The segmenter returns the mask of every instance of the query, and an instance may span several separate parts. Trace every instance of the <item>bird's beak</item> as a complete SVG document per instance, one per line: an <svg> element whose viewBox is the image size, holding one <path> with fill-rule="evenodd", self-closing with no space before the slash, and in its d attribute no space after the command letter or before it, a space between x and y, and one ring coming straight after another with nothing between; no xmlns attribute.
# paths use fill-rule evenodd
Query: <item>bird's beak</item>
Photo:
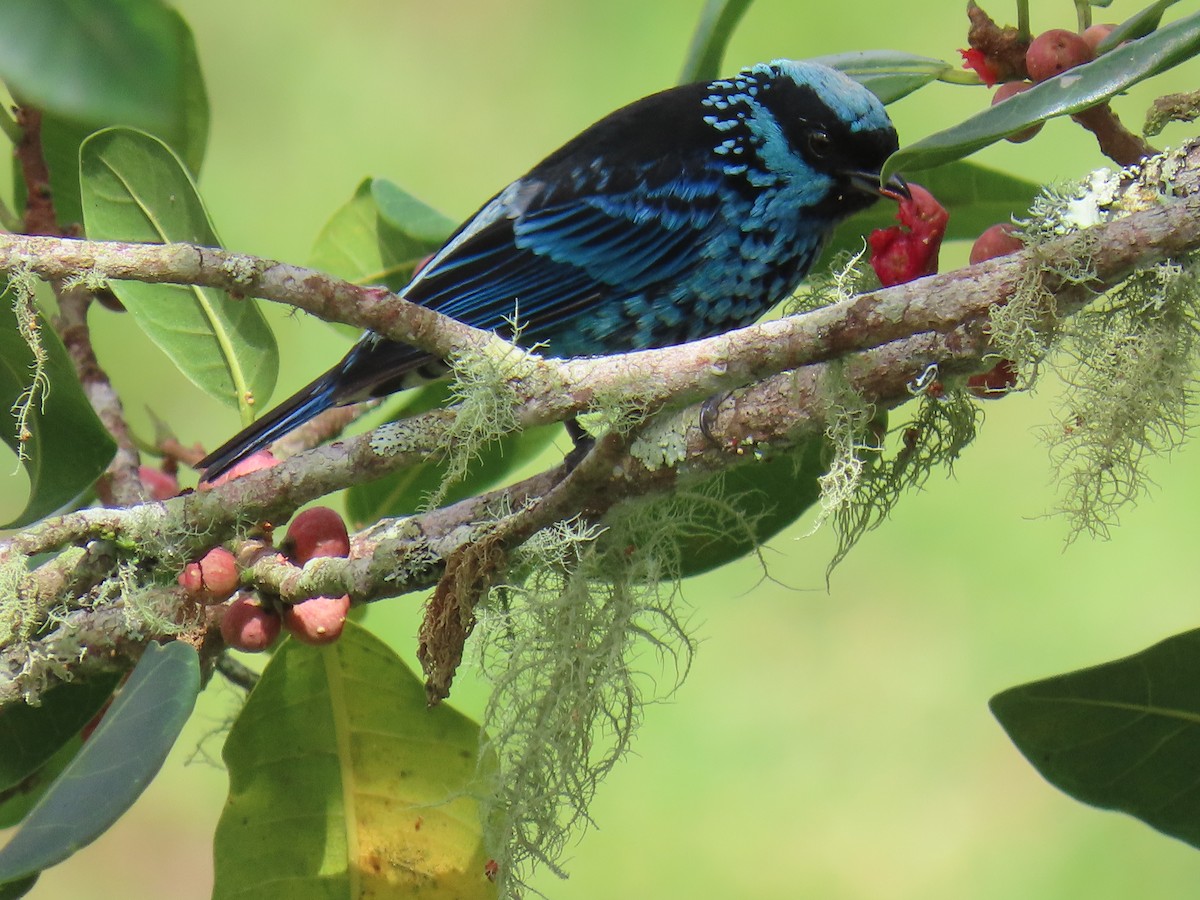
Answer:
<svg viewBox="0 0 1200 900"><path fill-rule="evenodd" d="M911 194L905 180L897 175L892 175L885 184L880 181L880 173L871 171L853 171L846 173L852 185L858 190L865 194L874 194L897 201L906 200L911 200Z"/></svg>

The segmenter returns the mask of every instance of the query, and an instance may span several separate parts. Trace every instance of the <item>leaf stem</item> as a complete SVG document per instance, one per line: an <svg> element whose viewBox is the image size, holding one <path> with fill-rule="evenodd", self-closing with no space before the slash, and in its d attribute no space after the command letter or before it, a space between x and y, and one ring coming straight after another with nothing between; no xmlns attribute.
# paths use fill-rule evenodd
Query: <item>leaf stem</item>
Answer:
<svg viewBox="0 0 1200 900"><path fill-rule="evenodd" d="M1087 0L1075 0L1075 4L1078 24L1078 31L1081 33L1091 26L1092 22L1092 16L1091 3Z"/></svg>

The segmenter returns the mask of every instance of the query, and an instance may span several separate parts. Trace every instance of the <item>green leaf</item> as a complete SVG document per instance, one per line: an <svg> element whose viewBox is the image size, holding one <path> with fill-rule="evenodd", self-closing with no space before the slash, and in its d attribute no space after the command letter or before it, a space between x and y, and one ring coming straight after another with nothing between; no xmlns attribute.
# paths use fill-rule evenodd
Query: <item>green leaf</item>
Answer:
<svg viewBox="0 0 1200 900"><path fill-rule="evenodd" d="M274 387L279 355L273 334L253 299L232 299L221 291L191 286L115 281L110 286L138 324L188 378L209 395L241 410L244 422L251 421L253 408L263 409ZM209 246L220 246L191 178L170 149L155 137L129 129L114 127L90 136L80 150L86 232L92 239L157 243L186 242Z"/></svg>
<svg viewBox="0 0 1200 900"><path fill-rule="evenodd" d="M1030 181L965 161L958 161L933 169L912 171L908 180L926 187L951 213L947 227L946 240L973 240L989 226L1024 214L1040 190L1038 185ZM856 252L863 247L863 236L872 230L896 225L896 205L884 201L850 218L837 229L823 258L827 263L834 253L844 250Z"/></svg>
<svg viewBox="0 0 1200 900"><path fill-rule="evenodd" d="M703 574L756 551L762 544L798 519L820 496L819 478L824 474L824 441L815 440L791 453L779 453L733 467L727 471L695 483L681 485L671 496L659 502L671 504L673 538L680 553L681 577ZM661 514L641 519L635 515L615 531L620 540L636 546L653 542L664 527Z"/></svg>
<svg viewBox="0 0 1200 900"><path fill-rule="evenodd" d="M889 104L950 73L956 71L956 67L944 61L896 51L861 51L818 57L812 60L842 71L875 93L883 103Z"/></svg>
<svg viewBox="0 0 1200 900"><path fill-rule="evenodd" d="M489 775L476 764L480 727L446 705L428 709L423 684L383 642L349 622L337 643L317 649L288 639L273 656L229 734L223 754L230 776L230 793L216 832L214 900L252 896L259 900L352 897L495 898L495 887L486 877L479 807L476 797Z"/></svg>
<svg viewBox="0 0 1200 900"><path fill-rule="evenodd" d="M198 655L190 645L177 641L162 646L150 644L95 732L25 819L20 829L0 852L0 883L16 880L40 871L69 857L108 829L140 795L161 766L191 712L200 689Z"/></svg>
<svg viewBox="0 0 1200 900"><path fill-rule="evenodd" d="M1115 28L1096 48L1099 55L1105 53L1124 42L1134 40L1151 33L1157 29L1163 15L1168 8L1178 2L1178 0L1157 0Z"/></svg>
<svg viewBox="0 0 1200 900"><path fill-rule="evenodd" d="M37 881L39 876L35 874L15 881L0 884L0 900L15 900L26 895L33 888Z"/></svg>
<svg viewBox="0 0 1200 900"><path fill-rule="evenodd" d="M76 226L82 231L84 222L80 182L79 149L85 139L96 130L93 125L77 122L48 112L43 115L42 124L43 153L49 170L50 184L59 225L65 227ZM25 205L25 185L22 177L18 177L13 182L20 190L19 208Z"/></svg>
<svg viewBox="0 0 1200 900"><path fill-rule="evenodd" d="M15 96L54 115L96 128L119 123L157 134L182 154L194 171L198 171L204 152L208 123L207 102L192 33L183 18L169 6L155 0L12 0L0 5L0 75Z"/></svg>
<svg viewBox="0 0 1200 900"><path fill-rule="evenodd" d="M1147 78L1174 67L1200 52L1200 12L1171 23L1150 35L1117 48L1080 67L1073 68L1003 102L980 112L961 123L903 148L891 156L885 165L883 174L885 178L897 172L933 167L962 158L1011 134L1052 117L1076 113L1095 105Z"/></svg>
<svg viewBox="0 0 1200 900"><path fill-rule="evenodd" d="M415 249L421 249L428 253L440 248L455 230L458 224L386 179L376 178L371 180L371 193L381 218L395 233L389 237L395 242L410 242Z"/></svg>
<svg viewBox="0 0 1200 900"><path fill-rule="evenodd" d="M82 738L76 734L39 768L23 780L0 793L0 829L13 827L19 824L57 779L65 768L78 753L83 745Z"/></svg>
<svg viewBox="0 0 1200 900"><path fill-rule="evenodd" d="M23 449L29 458L22 462L30 482L30 493L24 510L13 520L0 527L18 528L39 520L72 501L95 482L115 456L116 445L96 415L79 382L66 350L54 331L42 324L38 332L45 359L46 392L39 389L40 402L33 405L26 423L29 434L28 441L19 441L15 419L7 417L0 437L17 454ZM12 409L33 382L33 354L20 332L7 281L0 302L0 410Z"/></svg>
<svg viewBox="0 0 1200 900"><path fill-rule="evenodd" d="M106 676L83 682L74 682L61 685L43 694L39 707L16 703L0 710L0 794L18 784L40 768L79 732L102 708L114 691L118 680L116 676Z"/></svg>
<svg viewBox="0 0 1200 900"><path fill-rule="evenodd" d="M359 285L383 285L396 292L409 282L418 263L438 249L454 230L454 223L386 180L368 178L360 183L352 198L331 216L318 237L310 258L312 267Z"/></svg>
<svg viewBox="0 0 1200 900"><path fill-rule="evenodd" d="M680 78L680 84L713 80L719 76L725 51L736 26L751 4L751 0L707 0L691 42Z"/></svg>
<svg viewBox="0 0 1200 900"><path fill-rule="evenodd" d="M1200 781L1196 776L1200 747L1200 630L1193 630L1166 640L1132 656L1095 667L1013 688L991 698L991 710L1020 751L1046 780L1079 801L1102 808L1120 810L1169 835L1200 848Z"/></svg>

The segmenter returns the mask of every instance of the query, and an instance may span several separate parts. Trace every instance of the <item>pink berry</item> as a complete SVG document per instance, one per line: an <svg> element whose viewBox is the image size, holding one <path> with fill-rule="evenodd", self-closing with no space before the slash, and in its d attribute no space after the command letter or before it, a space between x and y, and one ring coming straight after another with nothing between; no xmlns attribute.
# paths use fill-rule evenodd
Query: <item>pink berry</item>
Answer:
<svg viewBox="0 0 1200 900"><path fill-rule="evenodd" d="M292 605L285 610L284 622L289 632L298 640L311 645L322 645L331 643L337 639L342 632L350 606L350 600L347 594L339 597L317 597Z"/></svg>
<svg viewBox="0 0 1200 900"><path fill-rule="evenodd" d="M1087 62L1094 58L1094 52L1081 35L1064 29L1052 29L1041 34L1032 41L1026 53L1026 64L1030 79L1038 84L1067 70Z"/></svg>
<svg viewBox="0 0 1200 900"><path fill-rule="evenodd" d="M221 603L230 597L237 588L240 581L236 561L232 553L223 547L217 547L210 550L200 561L188 563L178 577L178 582L192 598L206 604Z"/></svg>
<svg viewBox="0 0 1200 900"><path fill-rule="evenodd" d="M269 450L260 450L239 462L212 481L202 480L198 486L198 490L207 490L224 484L232 480L258 470L273 467L280 463Z"/></svg>
<svg viewBox="0 0 1200 900"><path fill-rule="evenodd" d="M1006 100L1033 87L1032 83L1020 81L1002 83L996 90L992 99L993 106ZM1021 143L1029 140L1042 130L1043 123L1036 123L1028 128L1008 135L1006 140L1015 143Z"/></svg>
<svg viewBox="0 0 1200 900"><path fill-rule="evenodd" d="M265 609L258 598L248 594L242 594L226 607L220 625L222 636L229 647L247 652L261 652L270 647L279 636L282 624L279 616L271 610Z"/></svg>
<svg viewBox="0 0 1200 900"><path fill-rule="evenodd" d="M340 514L328 507L319 506L306 509L295 517L289 525L284 542L284 549L296 564L302 566L311 559L322 557L345 557L349 555L350 545L346 526Z"/></svg>
<svg viewBox="0 0 1200 900"><path fill-rule="evenodd" d="M153 500L162 501L176 496L180 490L178 480L172 475L150 466L142 466L138 468L139 477L148 494Z"/></svg>
<svg viewBox="0 0 1200 900"><path fill-rule="evenodd" d="M1010 223L1001 223L989 227L975 241L970 252L969 260L972 265L985 260L1007 255L1023 249L1024 245L1020 239L1015 236L1016 226Z"/></svg>
<svg viewBox="0 0 1200 900"><path fill-rule="evenodd" d="M1093 56L1097 54L1098 46L1115 30L1116 25L1112 23L1106 23L1102 24L1095 24L1089 27L1083 32L1082 37L1092 51Z"/></svg>

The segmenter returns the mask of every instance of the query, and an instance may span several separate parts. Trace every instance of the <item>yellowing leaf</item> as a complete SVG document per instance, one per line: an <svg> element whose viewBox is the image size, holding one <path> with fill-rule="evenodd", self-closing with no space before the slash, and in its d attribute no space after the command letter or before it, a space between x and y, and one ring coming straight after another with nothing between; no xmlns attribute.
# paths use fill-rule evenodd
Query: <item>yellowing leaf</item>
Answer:
<svg viewBox="0 0 1200 900"><path fill-rule="evenodd" d="M496 897L495 885L486 877L478 796L487 780L476 761L480 727L448 706L428 709L422 682L385 644L350 622L338 643L318 649L289 640L273 657L231 731L223 753L230 772L230 794L216 834L214 898L253 897L257 900L323 898L406 898L471 900Z"/></svg>

